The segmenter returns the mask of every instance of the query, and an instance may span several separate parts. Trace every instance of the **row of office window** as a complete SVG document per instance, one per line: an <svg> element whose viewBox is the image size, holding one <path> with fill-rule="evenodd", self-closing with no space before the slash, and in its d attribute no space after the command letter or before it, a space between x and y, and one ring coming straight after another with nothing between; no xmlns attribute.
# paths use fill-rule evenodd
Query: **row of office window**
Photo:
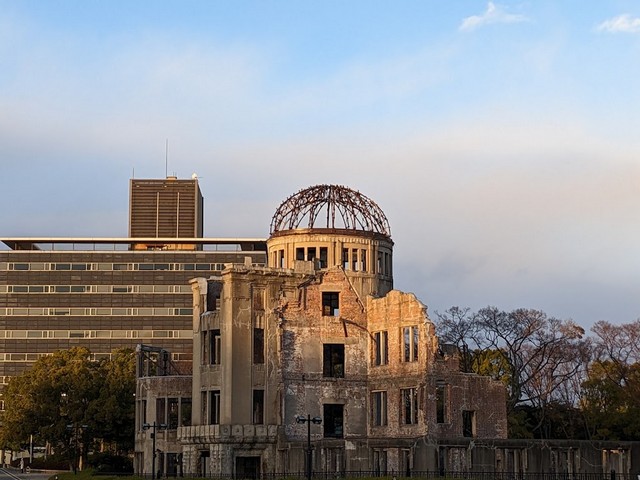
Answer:
<svg viewBox="0 0 640 480"><path fill-rule="evenodd" d="M171 271L221 271L225 269L226 263L107 263L75 263L61 262L57 263L45 262L0 262L0 271L162 271L166 270Z"/></svg>
<svg viewBox="0 0 640 480"><path fill-rule="evenodd" d="M163 294L180 293L191 293L191 289L190 285L0 285L0 293L26 294L41 293L57 294L62 293L66 294L71 293L97 293L101 294L122 293L132 294L147 293Z"/></svg>
<svg viewBox="0 0 640 480"><path fill-rule="evenodd" d="M117 339L156 338L160 339L173 338L192 338L193 332L190 330L4 330L0 332L0 339L58 339L81 338Z"/></svg>
<svg viewBox="0 0 640 480"><path fill-rule="evenodd" d="M11 316L186 316L190 316L194 313L192 308L156 307L124 308L94 307L49 307L19 308L15 307L13 308L0 308L0 315Z"/></svg>

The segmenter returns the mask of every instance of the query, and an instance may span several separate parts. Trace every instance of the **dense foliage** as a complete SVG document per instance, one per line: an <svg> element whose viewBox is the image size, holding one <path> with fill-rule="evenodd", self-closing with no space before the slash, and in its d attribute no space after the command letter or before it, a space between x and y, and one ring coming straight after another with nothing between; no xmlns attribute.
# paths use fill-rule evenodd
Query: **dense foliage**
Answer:
<svg viewBox="0 0 640 480"><path fill-rule="evenodd" d="M31 436L35 445L49 445L57 454L66 456L73 466L90 451L109 451L120 453L131 451L133 444L134 433L135 353L130 350L114 351L111 358L92 362L89 350L79 347L68 350L61 350L39 359L32 368L11 379L3 393L5 409L0 437L0 446L16 449L25 448Z"/></svg>
<svg viewBox="0 0 640 480"><path fill-rule="evenodd" d="M592 337L587 336L583 328L572 321L553 318L538 310L520 309L508 312L490 306L473 313L467 308L453 307L443 313L436 312L437 331L442 342L457 345L461 352L461 366L463 370L489 376L504 383L507 390L507 408L510 438L555 438L640 440L640 320L626 325L613 325L607 322L598 322L592 329Z"/></svg>

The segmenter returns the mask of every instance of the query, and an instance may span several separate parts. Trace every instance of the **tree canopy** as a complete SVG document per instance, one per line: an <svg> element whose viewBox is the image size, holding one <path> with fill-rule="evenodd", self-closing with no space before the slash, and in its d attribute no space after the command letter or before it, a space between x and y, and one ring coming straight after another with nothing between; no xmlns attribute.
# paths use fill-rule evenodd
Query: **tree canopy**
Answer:
<svg viewBox="0 0 640 480"><path fill-rule="evenodd" d="M3 393L5 409L0 437L0 445L15 449L23 448L32 435L35 443L42 445L49 444L58 452L70 456L79 452L85 452L89 442L99 442L102 446L117 453L132 450L134 431L135 356L132 350L120 350L113 352L111 358L92 362L90 352L87 348L77 347L67 350L61 350L37 360L32 368L11 379Z"/></svg>

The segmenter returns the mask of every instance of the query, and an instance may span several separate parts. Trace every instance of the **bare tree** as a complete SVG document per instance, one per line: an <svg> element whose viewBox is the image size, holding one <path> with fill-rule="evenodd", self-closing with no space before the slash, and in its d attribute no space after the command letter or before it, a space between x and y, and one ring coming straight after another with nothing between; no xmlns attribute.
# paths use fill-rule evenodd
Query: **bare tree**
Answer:
<svg viewBox="0 0 640 480"><path fill-rule="evenodd" d="M454 307L443 314L436 312L439 335L447 341L475 349L476 354L491 352L494 366L496 361L496 355L502 358L499 371L508 391L508 411L511 415L518 406L529 406L537 412L537 424L534 429L540 429L545 420L546 407L555 401L575 407L580 390L569 391L569 385L577 386L584 377L585 368L590 357L590 341L584 338L585 330L570 320L564 321L548 316L540 310L522 309L506 312L490 306L473 313L466 309ZM476 373L487 374L489 372L476 369ZM476 367L483 364L475 362ZM504 375L504 368L509 372Z"/></svg>

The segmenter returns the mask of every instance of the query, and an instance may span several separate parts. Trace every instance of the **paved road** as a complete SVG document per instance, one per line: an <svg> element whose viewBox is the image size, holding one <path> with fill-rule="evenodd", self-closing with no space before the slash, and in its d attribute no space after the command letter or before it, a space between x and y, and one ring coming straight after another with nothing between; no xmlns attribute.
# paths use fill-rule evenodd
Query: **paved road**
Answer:
<svg viewBox="0 0 640 480"><path fill-rule="evenodd" d="M0 480L46 480L53 475L50 473L42 473L38 472L22 473L16 469L8 469L0 468Z"/></svg>

